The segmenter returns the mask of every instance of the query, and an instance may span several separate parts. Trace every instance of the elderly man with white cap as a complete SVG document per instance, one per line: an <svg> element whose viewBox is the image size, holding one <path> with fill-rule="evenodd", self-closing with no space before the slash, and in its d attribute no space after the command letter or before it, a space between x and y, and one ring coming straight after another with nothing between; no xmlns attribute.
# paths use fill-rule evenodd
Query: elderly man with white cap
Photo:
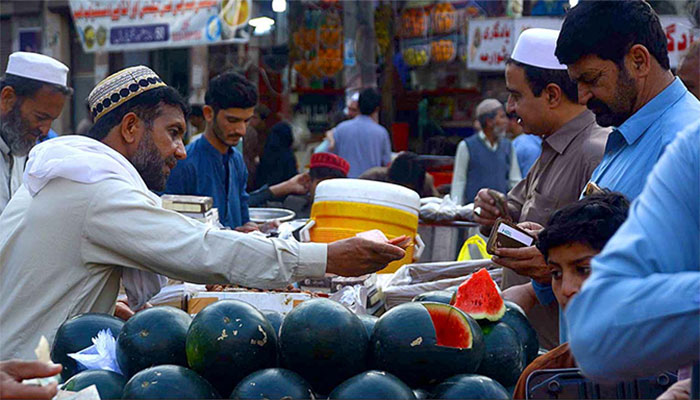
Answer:
<svg viewBox="0 0 700 400"><path fill-rule="evenodd" d="M187 106L179 94L146 66L136 66L118 72L99 83L88 96L94 124L86 135L67 135L35 146L29 154L23 183L0 217L0 293L4 294L0 307L0 360L13 357L30 358L42 334L51 341L61 323L72 316L87 312L113 313L121 281L125 287L129 305L135 311L160 290L163 274L179 280L204 283L231 283L260 288L279 288L307 277L323 277L326 272L347 276L371 273L404 256L405 237L384 244L357 237L329 243L305 243L217 229L161 207L161 199L151 191L162 191L171 171L186 155L182 140L186 127Z"/></svg>
<svg viewBox="0 0 700 400"><path fill-rule="evenodd" d="M565 65L560 64L554 54L558 34L556 30L533 28L522 32L505 67L506 87L510 94L507 106L508 112L516 114L525 132L543 137L541 155L523 180L508 193L508 210L513 221L527 222L526 227L537 229L537 224L544 225L552 212L578 199L603 155L608 130L596 125L594 114L578 103L576 85L568 76ZM499 249L493 261L504 266L503 288L507 289L505 295L530 311L530 317L539 334L541 346L551 348L558 343L558 307L549 286L550 278L549 269L537 248L532 246L518 249ZM475 220L489 229L498 217L502 216L489 193L482 189L473 201L481 210Z"/></svg>
<svg viewBox="0 0 700 400"><path fill-rule="evenodd" d="M51 124L60 114L68 96L72 94L72 89L67 87L67 76L69 69L62 63L50 57L36 53L16 52L9 56L6 72L0 83L0 214L21 184L26 156L39 138L47 135Z"/></svg>
<svg viewBox="0 0 700 400"><path fill-rule="evenodd" d="M451 187L451 198L459 204L465 204L472 200L481 188L491 188L501 192L506 192L517 184L522 178L516 154L511 141L505 137L506 129L509 122L502 103L496 99L488 98L479 103L475 111L475 116L482 130L459 143L456 154L453 177Z"/></svg>

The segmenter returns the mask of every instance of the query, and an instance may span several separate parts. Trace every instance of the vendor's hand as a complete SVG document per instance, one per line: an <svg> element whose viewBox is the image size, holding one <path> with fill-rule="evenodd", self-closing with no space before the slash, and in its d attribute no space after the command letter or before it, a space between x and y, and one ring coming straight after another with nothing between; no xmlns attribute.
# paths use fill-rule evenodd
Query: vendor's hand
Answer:
<svg viewBox="0 0 700 400"><path fill-rule="evenodd" d="M255 223L251 221L250 221L245 224L234 229L236 231L244 233L248 233L260 230L258 225Z"/></svg>
<svg viewBox="0 0 700 400"><path fill-rule="evenodd" d="M38 386L22 384L22 380L26 379L50 377L55 375L61 372L62 366L59 364L46 363L38 361L30 361L10 360L0 362L0 399L50 399L57 394L57 383L52 383L46 386Z"/></svg>
<svg viewBox="0 0 700 400"><path fill-rule="evenodd" d="M405 251L400 247L387 243L379 243L358 237L354 237L337 241L328 244L327 257L327 267L326 272L336 274L342 276L360 276L366 274L372 273L384 268L390 262L401 259L405 256Z"/></svg>
<svg viewBox="0 0 700 400"><path fill-rule="evenodd" d="M551 283L551 279L550 270L539 250L534 246L518 248L496 248L495 253L497 254L492 258L492 262L511 269L517 273L531 278L540 283Z"/></svg>
<svg viewBox="0 0 700 400"><path fill-rule="evenodd" d="M412 238L408 236L404 235L397 237L388 241L388 243L392 245L397 246L405 250L406 249L408 248L412 241Z"/></svg>
<svg viewBox="0 0 700 400"><path fill-rule="evenodd" d="M534 289L531 282L528 282L523 284L510 287L503 291L503 299L511 301L519 305L527 314L538 302Z"/></svg>
<svg viewBox="0 0 700 400"><path fill-rule="evenodd" d="M474 210L477 210L477 207L480 208L479 213L475 211L473 215L474 221L485 227L491 227L499 217L509 217L503 215L497 206L495 201L492 196L488 193L489 189L483 188L485 189L480 189L474 199Z"/></svg>
<svg viewBox="0 0 700 400"><path fill-rule="evenodd" d="M259 225L259 229L261 232L266 234L271 231L275 229L279 228L280 223L279 220L271 220L263 223Z"/></svg>
<svg viewBox="0 0 700 400"><path fill-rule="evenodd" d="M686 379L684 380L678 381L670 387L655 400L681 400L690 399L691 393L691 379Z"/></svg>
<svg viewBox="0 0 700 400"><path fill-rule="evenodd" d="M126 321L135 314L131 309L126 301L122 300L118 300L115 307L114 316L125 321Z"/></svg>

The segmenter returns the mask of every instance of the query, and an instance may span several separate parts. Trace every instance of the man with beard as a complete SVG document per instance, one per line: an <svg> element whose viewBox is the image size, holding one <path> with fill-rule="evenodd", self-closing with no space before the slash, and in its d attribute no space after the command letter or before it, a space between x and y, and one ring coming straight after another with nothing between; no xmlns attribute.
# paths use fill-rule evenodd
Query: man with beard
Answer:
<svg viewBox="0 0 700 400"><path fill-rule="evenodd" d="M583 1L569 11L563 23L555 54L561 63L567 65L569 75L577 82L579 102L594 112L598 125L614 127L607 141L604 158L590 180L600 187L623 193L631 200L638 196L652 168L667 146L684 127L697 120L700 115L700 102L688 91L679 78L675 78L670 70L666 36L658 16L647 2L640 0L621 1Z"/></svg>
<svg viewBox="0 0 700 400"><path fill-rule="evenodd" d="M203 114L206 121L206 128L201 138L187 146L188 157L176 167L167 183L165 193L174 194L209 196L213 198L215 206L218 210L221 224L227 227L245 232L257 230L257 225L250 221L247 201L249 196L246 190L248 179L248 172L242 155L235 147L246 134L246 130L253 116L258 99L257 90L253 84L240 74L232 72L227 72L213 78L205 95Z"/></svg>
<svg viewBox="0 0 700 400"><path fill-rule="evenodd" d="M15 52L9 56L5 77L0 81L0 205L0 214L21 184L26 156L40 137L47 137L51 123L60 115L67 97L72 94L72 90L66 86L68 69L65 65L50 57L35 53Z"/></svg>
<svg viewBox="0 0 700 400"><path fill-rule="evenodd" d="M478 133L460 142L457 149L451 188L451 197L458 204L464 204L474 198L481 188L491 188L502 193L506 192L515 186L522 178L516 154L511 141L505 137L508 120L502 104L497 99L485 99L477 106L475 115L481 127Z"/></svg>
<svg viewBox="0 0 700 400"><path fill-rule="evenodd" d="M542 137L542 153L525 178L508 193L507 209L512 220L518 222L532 222L545 225L552 212L576 201L602 158L609 129L602 128L596 124L594 114L578 103L576 84L569 78L565 66L559 63L554 54L559 31L535 28L524 31L520 36L506 65L506 88L510 92L506 109L519 117L524 130ZM493 261L504 266L502 288L507 290L503 295L530 310L529 300L534 298L535 290L544 287L546 295L538 296L539 302L528 315L539 335L541 346L550 349L559 343L557 320L558 310L556 300L551 292L549 268L537 248L532 246L518 249L498 249ZM503 217L486 189L481 189L474 200L474 205L481 210L474 220L481 224L486 235L498 217Z"/></svg>
<svg viewBox="0 0 700 400"><path fill-rule="evenodd" d="M95 123L86 136L63 136L38 145L29 154L24 182L0 217L0 293L4 294L0 307L0 360L11 358L33 358L33 350L42 334L51 342L59 325L68 318L86 312L113 313L121 280L124 285L130 307L135 310L161 289L163 275L180 280L203 283L228 283L260 288L278 288L307 277L322 277L326 272L349 276L371 273L406 255L402 249L391 244L374 242L356 237L328 244L295 242L216 229L161 207L160 198L151 192L163 190L170 171L186 156L182 140L186 127L187 104L148 67L138 66L125 69L103 80L88 96ZM405 238L397 238L393 243L404 245Z"/></svg>

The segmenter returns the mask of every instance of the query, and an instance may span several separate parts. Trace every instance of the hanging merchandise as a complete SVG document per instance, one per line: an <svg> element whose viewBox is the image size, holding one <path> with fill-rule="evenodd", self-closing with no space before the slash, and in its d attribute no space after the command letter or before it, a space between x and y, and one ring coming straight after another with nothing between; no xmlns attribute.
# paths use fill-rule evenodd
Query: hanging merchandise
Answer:
<svg viewBox="0 0 700 400"><path fill-rule="evenodd" d="M456 40L456 36L450 36L443 38L435 40L435 38L431 43L431 61L438 63L448 63L454 60L457 52Z"/></svg>
<svg viewBox="0 0 700 400"><path fill-rule="evenodd" d="M456 27L457 13L454 6L450 3L439 3L432 7L431 14L431 19L432 33L437 34L441 34L450 33L454 31Z"/></svg>
<svg viewBox="0 0 700 400"><path fill-rule="evenodd" d="M402 41L402 56L406 64L411 67L418 67L427 65L431 58L431 43L426 39L415 39L413 40L408 40Z"/></svg>
<svg viewBox="0 0 700 400"><path fill-rule="evenodd" d="M406 38L425 37L428 32L429 19L425 9L421 7L411 8L406 9L401 13L400 24L401 37Z"/></svg>
<svg viewBox="0 0 700 400"><path fill-rule="evenodd" d="M375 35L379 54L385 54L391 44L392 35L391 37L391 22L393 18L393 11L391 5L387 3L382 3L375 11L374 17Z"/></svg>

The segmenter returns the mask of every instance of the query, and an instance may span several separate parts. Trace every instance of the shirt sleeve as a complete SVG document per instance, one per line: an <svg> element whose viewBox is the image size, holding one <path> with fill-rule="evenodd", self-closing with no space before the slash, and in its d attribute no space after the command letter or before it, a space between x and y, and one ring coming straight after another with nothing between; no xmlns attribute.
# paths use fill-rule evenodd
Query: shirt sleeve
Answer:
<svg viewBox="0 0 700 400"><path fill-rule="evenodd" d="M691 133L685 132L670 146L652 171L644 189L632 205L628 219L608 243L601 254L592 261L592 273L579 294L573 298L565 313L573 353L585 373L595 379L603 381L628 379L651 374L663 370L672 370L697 361L700 350L700 270L699 235L700 223L700 124L695 124Z"/></svg>
<svg viewBox="0 0 700 400"><path fill-rule="evenodd" d="M81 253L85 264L100 265L115 265L146 270L164 275L175 279L198 283L229 283L265 289L282 287L306 277L323 277L326 268L327 244L301 243L294 240L269 239L259 234L245 234L229 230L220 230L159 207L149 196L125 183L110 180L104 182L88 207L81 246Z"/></svg>
<svg viewBox="0 0 700 400"><path fill-rule="evenodd" d="M509 176L509 190L515 187L522 179L522 175L520 165L519 166L516 150L511 142L511 150L510 154L511 156Z"/></svg>
<svg viewBox="0 0 700 400"><path fill-rule="evenodd" d="M239 181L238 181L240 197L241 217L241 224L245 224L250 221L249 212L249 206L248 202L249 196L246 190L247 189L248 173L247 168L240 153L238 153L236 159L237 169L240 171L239 176Z"/></svg>
<svg viewBox="0 0 700 400"><path fill-rule="evenodd" d="M382 157L382 166L387 166L391 161L391 144L389 132L385 130L386 133L384 142L384 146Z"/></svg>
<svg viewBox="0 0 700 400"><path fill-rule="evenodd" d="M471 203L474 199L464 199L464 193L467 182L467 170L469 162L469 152L465 141L461 141L458 146L456 154L450 195L452 199L456 203L461 205L467 202Z"/></svg>
<svg viewBox="0 0 700 400"><path fill-rule="evenodd" d="M196 190L196 174L192 165L181 161L176 166L172 171L167 181L164 193L170 194L189 195L197 195Z"/></svg>
<svg viewBox="0 0 700 400"><path fill-rule="evenodd" d="M260 188L250 193L247 202L249 206L256 207L263 206L268 201L273 200L274 196L269 188L270 187L266 184Z"/></svg>

